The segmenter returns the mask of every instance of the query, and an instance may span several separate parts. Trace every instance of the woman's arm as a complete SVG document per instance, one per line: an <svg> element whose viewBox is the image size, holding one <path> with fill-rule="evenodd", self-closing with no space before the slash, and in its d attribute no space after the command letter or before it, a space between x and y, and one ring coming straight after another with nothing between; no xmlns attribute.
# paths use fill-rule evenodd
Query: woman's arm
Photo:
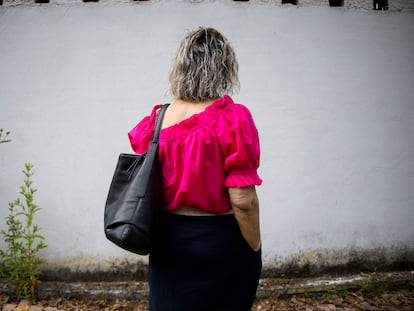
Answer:
<svg viewBox="0 0 414 311"><path fill-rule="evenodd" d="M253 250L257 251L261 248L260 231L259 208L259 202L256 191L255 186L248 187L232 187L228 188L231 205L243 236L249 245Z"/></svg>

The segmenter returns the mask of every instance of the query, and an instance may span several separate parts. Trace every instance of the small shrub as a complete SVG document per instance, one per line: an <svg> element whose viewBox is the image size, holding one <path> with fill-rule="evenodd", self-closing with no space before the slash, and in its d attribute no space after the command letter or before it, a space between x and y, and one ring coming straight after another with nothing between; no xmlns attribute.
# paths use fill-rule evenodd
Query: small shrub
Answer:
<svg viewBox="0 0 414 311"><path fill-rule="evenodd" d="M34 224L34 216L40 209L34 202L34 193L38 190L32 188L32 182L31 178L34 173L32 172L33 164L26 163L23 173L26 177L23 184L20 188L21 197L9 203L9 215L5 217L7 230L1 230L1 234L4 238L6 246L6 250L0 250L1 265L0 270L1 275L5 280L5 286L14 291L18 299L22 299L35 298L36 292L36 286L39 282L38 277L38 266L43 262L37 255L40 250L48 246L44 243L44 238L39 232L40 228Z"/></svg>

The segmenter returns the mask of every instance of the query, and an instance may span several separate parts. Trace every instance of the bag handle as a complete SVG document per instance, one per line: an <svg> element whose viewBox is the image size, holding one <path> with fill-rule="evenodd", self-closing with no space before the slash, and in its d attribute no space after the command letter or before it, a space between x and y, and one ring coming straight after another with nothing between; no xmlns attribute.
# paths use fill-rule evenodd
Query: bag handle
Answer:
<svg viewBox="0 0 414 311"><path fill-rule="evenodd" d="M164 116L166 110L170 104L168 103L162 106L157 116L156 121L154 132L151 142L151 144L154 143L158 143L158 141L161 129L162 123Z"/></svg>
<svg viewBox="0 0 414 311"><path fill-rule="evenodd" d="M157 116L154 132L149 149L148 150L143 164L137 175L137 180L136 185L137 193L138 197L143 197L145 196L148 183L153 164L156 159L158 150L158 142L162 124L163 119L165 112L169 105L170 104L164 104L159 112Z"/></svg>

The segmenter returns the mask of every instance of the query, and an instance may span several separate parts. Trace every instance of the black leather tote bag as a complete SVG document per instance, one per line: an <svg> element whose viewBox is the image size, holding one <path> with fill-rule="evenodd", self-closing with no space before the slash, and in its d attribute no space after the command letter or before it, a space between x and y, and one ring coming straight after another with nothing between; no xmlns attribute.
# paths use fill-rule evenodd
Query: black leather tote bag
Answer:
<svg viewBox="0 0 414 311"><path fill-rule="evenodd" d="M158 140L165 111L170 104L164 104L158 114L154 131L150 146L147 153L141 155L131 154L120 154L115 170L108 194L105 206L104 219L104 229L106 237L118 246L131 252L143 255L148 255L151 249L151 244L157 225L158 220L163 207L161 169L158 159Z"/></svg>

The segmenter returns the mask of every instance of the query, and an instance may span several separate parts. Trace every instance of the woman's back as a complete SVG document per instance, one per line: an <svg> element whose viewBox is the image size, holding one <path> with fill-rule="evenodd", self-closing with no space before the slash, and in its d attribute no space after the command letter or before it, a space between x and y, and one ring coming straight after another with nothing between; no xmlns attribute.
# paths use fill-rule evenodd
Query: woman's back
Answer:
<svg viewBox="0 0 414 311"><path fill-rule="evenodd" d="M231 208L226 187L241 187L261 184L261 180L257 173L260 151L258 133L249 110L245 106L234 103L230 97L225 96L201 107L196 108L189 105L171 105L170 115L166 114L164 128L161 132L159 142L159 159L163 169L163 178L165 209L171 212L185 206L189 206L207 212L220 214L229 212ZM132 146L137 153L142 153L147 150L153 131L158 106L155 106L151 115L143 119L129 134Z"/></svg>

